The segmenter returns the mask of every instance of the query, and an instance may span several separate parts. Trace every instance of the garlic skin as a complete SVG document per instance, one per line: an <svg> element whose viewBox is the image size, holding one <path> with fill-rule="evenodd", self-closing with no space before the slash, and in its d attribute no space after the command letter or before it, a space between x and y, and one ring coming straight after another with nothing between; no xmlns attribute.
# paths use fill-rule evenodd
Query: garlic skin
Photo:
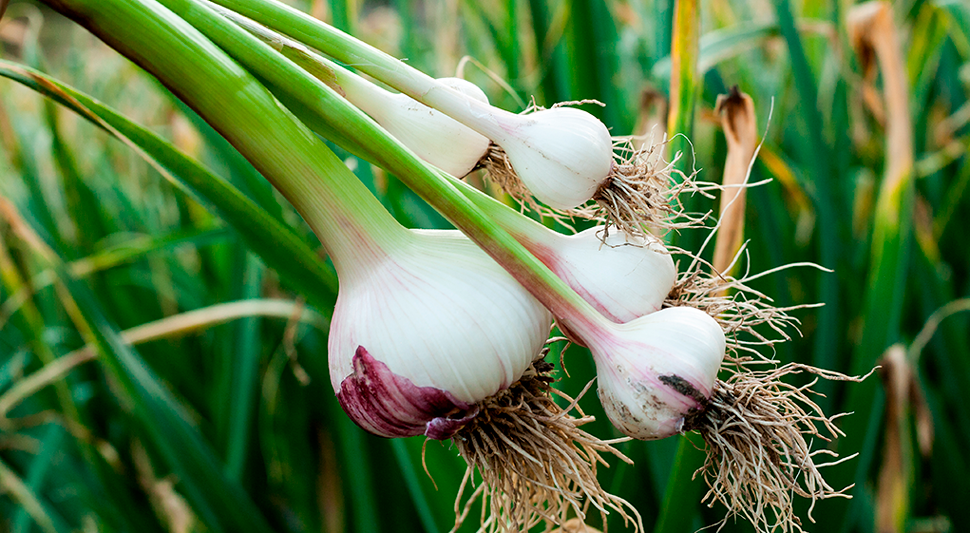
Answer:
<svg viewBox="0 0 970 533"><path fill-rule="evenodd" d="M392 93L362 80L353 86L346 85L346 98L369 115L392 135L422 159L456 177L462 177L472 171L487 151L490 143L488 139L444 114L422 104L402 93ZM487 104L487 96L477 85L460 78L441 78L439 82L460 92L468 97ZM370 87L362 87L366 82Z"/></svg>
<svg viewBox="0 0 970 533"><path fill-rule="evenodd" d="M676 281L677 273L673 259L660 240L652 236L632 237L619 230L611 229L605 239L600 238L605 226L595 226L574 235L564 235L542 229L533 233L534 238L523 237L519 240L539 259L604 316L617 323L625 323L659 310Z"/></svg>
<svg viewBox="0 0 970 533"><path fill-rule="evenodd" d="M597 369L598 395L608 417L615 427L628 436L643 440L661 439L682 432L689 417L702 411L711 395L726 348L726 342L722 329L714 319L699 309L684 307L672 307L650 314L628 323L609 328L609 334L597 335L590 343Z"/></svg>
<svg viewBox="0 0 970 533"><path fill-rule="evenodd" d="M448 438L476 413L475 404L516 382L527 369L545 342L553 316L490 257L457 230L431 231L413 230L408 243L362 273L342 277L328 342L332 385L343 408L359 426L375 434L391 438L423 434L436 439Z"/></svg>
<svg viewBox="0 0 970 533"><path fill-rule="evenodd" d="M590 200L609 175L613 162L613 145L609 131L601 121L585 111L568 107L555 107L520 116L496 109L493 117L497 128L490 128L489 135L505 152L519 178L536 198L553 208L565 210L575 208Z"/></svg>

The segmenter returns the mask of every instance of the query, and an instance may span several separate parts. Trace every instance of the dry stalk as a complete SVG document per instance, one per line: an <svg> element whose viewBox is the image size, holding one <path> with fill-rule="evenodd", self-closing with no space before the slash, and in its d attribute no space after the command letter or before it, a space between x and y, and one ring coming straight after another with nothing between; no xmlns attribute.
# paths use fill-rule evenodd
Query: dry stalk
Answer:
<svg viewBox="0 0 970 533"><path fill-rule="evenodd" d="M720 208L720 231L716 243L712 262L715 270L724 273L729 273L728 266L742 243L744 228L745 202L745 190L742 186L748 178L750 164L755 155L758 145L756 118L753 101L750 96L739 91L736 85L729 94L717 96L716 112L721 115L721 122L728 148L724 166L722 184L726 186L721 195Z"/></svg>
<svg viewBox="0 0 970 533"><path fill-rule="evenodd" d="M554 525L565 526L570 510L583 520L592 506L604 516L615 510L627 523L632 522L637 531L643 531L641 518L635 509L624 500L605 491L596 479L597 464L608 466L601 454L611 454L627 462L632 462L612 445L619 441L603 441L579 428L594 419L579 408L578 401L551 387L552 378L547 375L554 366L539 359L515 385L480 404L479 415L452 439L468 466L455 502L456 520L453 532L467 519L475 501L482 500L481 531L494 532L527 531L544 522L548 531ZM555 403L552 395L557 395L569 402L564 410Z"/></svg>
<svg viewBox="0 0 970 533"><path fill-rule="evenodd" d="M886 161L884 181L881 186L884 192L896 190L911 177L914 155L912 126L910 118L908 90L905 63L900 47L891 5L887 2L871 1L853 7L846 18L850 42L856 50L870 87L876 76L876 64L882 74L886 122ZM882 104L877 92L874 100Z"/></svg>
<svg viewBox="0 0 970 533"><path fill-rule="evenodd" d="M811 443L816 438L826 441L844 435L834 422L841 414L827 417L811 398L811 388L819 378L844 381L860 381L866 377L853 377L800 364L791 363L775 369L760 371L745 369L735 372L725 381L718 380L707 408L689 422L690 428L700 432L705 441L707 457L704 464L693 476L702 475L709 489L702 500L712 506L718 500L728 508L722 526L728 518L739 515L748 520L760 531L803 532L800 520L794 513L791 497L798 495L812 500L807 517L814 522L812 511L817 500L839 497L851 497L845 493L851 486L836 490L824 480L818 469L852 459L856 454L842 458L827 448L812 450ZM789 384L782 379L802 373L814 374L816 378L801 387ZM818 456L830 456L832 461L817 463Z"/></svg>
<svg viewBox="0 0 970 533"><path fill-rule="evenodd" d="M886 394L885 411L885 432L883 438L882 462L879 472L876 488L876 502L875 523L880 533L897 533L906 530L900 520L900 507L908 507L907 494L911 481L911 473L907 467L905 457L911 445L909 428L910 404L914 390L918 390L919 384L913 379L913 370L906 357L906 350L900 343L889 347L880 359L880 374Z"/></svg>

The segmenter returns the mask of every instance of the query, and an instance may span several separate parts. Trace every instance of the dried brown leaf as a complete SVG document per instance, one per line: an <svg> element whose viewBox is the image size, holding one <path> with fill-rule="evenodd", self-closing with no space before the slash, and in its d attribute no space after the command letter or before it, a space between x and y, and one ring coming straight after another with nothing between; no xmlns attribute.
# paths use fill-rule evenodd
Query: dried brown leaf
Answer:
<svg viewBox="0 0 970 533"><path fill-rule="evenodd" d="M727 152L722 183L724 187L721 191L720 226L712 263L715 271L725 274L741 244L743 236L745 204L745 187L751 162L755 155L758 144L756 117L753 100L735 86L728 95L719 95L715 109L721 115L721 123L727 143Z"/></svg>
<svg viewBox="0 0 970 533"><path fill-rule="evenodd" d="M882 77L886 120L886 157L885 178L882 186L884 190L892 190L898 187L911 172L914 156L912 125L909 110L908 89L903 58L891 6L888 2L874 1L853 6L847 17L847 27L850 41L855 49L868 84L874 83L877 64Z"/></svg>

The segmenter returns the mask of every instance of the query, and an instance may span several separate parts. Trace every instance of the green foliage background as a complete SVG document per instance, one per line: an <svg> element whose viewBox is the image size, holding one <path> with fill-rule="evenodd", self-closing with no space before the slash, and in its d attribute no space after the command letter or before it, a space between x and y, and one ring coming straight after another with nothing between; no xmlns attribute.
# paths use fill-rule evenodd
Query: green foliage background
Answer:
<svg viewBox="0 0 970 533"><path fill-rule="evenodd" d="M422 439L386 440L366 435L343 415L330 390L326 361L326 319L336 291L333 275L316 255L319 244L296 213L238 153L155 81L70 22L36 3L13 0L0 24L3 58L38 68L115 108L196 159L231 186L220 194L239 200L228 208L163 175L123 144L36 92L9 79L0 79L0 269L0 531L448 531L464 463L448 445L427 444L427 476L421 464ZM804 336L778 347L777 358L848 372L865 372L893 342L909 346L937 308L970 296L970 261L964 229L970 221L970 102L970 5L956 1L902 1L893 6L904 55L915 139L914 190L895 202L877 201L886 158L885 119L864 95L865 80L845 32L848 1L812 2L711 0L698 6L701 33L694 85L673 102L694 148L692 163L706 180L719 180L726 148L713 108L716 97L735 85L754 98L765 142L751 179L772 181L749 191L746 231L752 273L792 262L815 261L835 271L787 270L754 284L782 306L825 301L825 308L798 312ZM369 2L334 0L295 4L435 76L452 75L465 55L464 75L485 88L494 104L518 112L531 97L541 104L596 98L606 107L587 106L617 134L644 133L644 124L663 123L673 45L690 39L674 28L675 1L526 0ZM905 531L970 531L969 407L962 394L970 385L968 318L958 314L943 320L925 350L909 357L915 372L901 433L886 433L886 394L877 377L858 385L821 383L826 412L853 411L840 422L847 435L831 447L858 458L827 470L834 487L855 483L852 500L823 501L814 508L812 531L876 531L876 509L892 506L895 526ZM723 508L698 504L704 487L689 478L698 459L691 446L671 440L620 446L636 463L601 471L602 484L637 506L649 531L692 531L721 519ZM402 223L412 227L446 227L448 223L393 177L345 153L356 173ZM128 348L117 332L196 310L202 325ZM902 492L891 502L877 497L887 435L900 441ZM594 374L588 353L571 347L561 387L575 394ZM221 303L255 298L259 313L213 324ZM97 341L114 353L118 367L78 355L85 343ZM922 454L917 421L933 423L932 449ZM301 303L301 294L309 300L302 314L281 312L278 300ZM616 434L602 415L589 431L604 437ZM269 220L263 235L240 212ZM588 412L603 415L593 394L582 402ZM717 204L699 198L693 207L704 212ZM748 531L748 524L728 522L725 531ZM41 372L62 366L66 372L46 378ZM684 244L700 242L698 235L682 234ZM294 255L277 253L284 240Z"/></svg>

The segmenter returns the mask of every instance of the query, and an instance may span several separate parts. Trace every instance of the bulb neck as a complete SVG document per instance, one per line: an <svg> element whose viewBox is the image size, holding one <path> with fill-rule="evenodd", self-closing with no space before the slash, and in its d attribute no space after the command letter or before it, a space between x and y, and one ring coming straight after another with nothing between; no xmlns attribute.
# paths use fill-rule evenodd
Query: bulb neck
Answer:
<svg viewBox="0 0 970 533"><path fill-rule="evenodd" d="M332 164L333 171L314 179L275 180L274 184L298 211L320 240L331 259L340 280L346 281L357 277L371 265L377 264L387 259L390 254L407 246L412 240L411 233L397 222L347 167L331 153L327 152L335 160Z"/></svg>
<svg viewBox="0 0 970 533"><path fill-rule="evenodd" d="M389 113L388 108L397 104L394 102L395 94L366 79L319 56L315 56L314 59L332 68L338 92L354 105L379 122Z"/></svg>

